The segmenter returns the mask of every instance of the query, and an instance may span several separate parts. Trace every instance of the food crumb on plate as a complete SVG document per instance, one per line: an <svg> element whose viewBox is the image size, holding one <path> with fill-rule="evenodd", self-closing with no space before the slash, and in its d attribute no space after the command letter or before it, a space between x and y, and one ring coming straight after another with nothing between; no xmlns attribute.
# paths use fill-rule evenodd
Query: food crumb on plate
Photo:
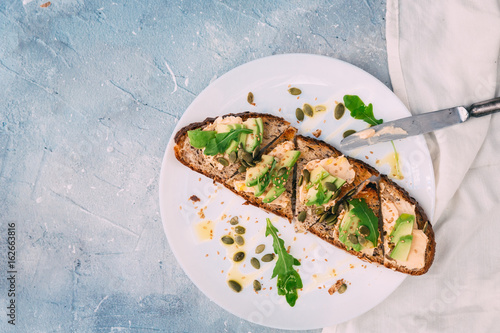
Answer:
<svg viewBox="0 0 500 333"><path fill-rule="evenodd" d="M191 200L193 203L198 202L200 201L200 198L195 195L193 195L188 199Z"/></svg>
<svg viewBox="0 0 500 333"><path fill-rule="evenodd" d="M319 129L316 130L312 133L314 137L315 136L317 138L321 135L322 131Z"/></svg>

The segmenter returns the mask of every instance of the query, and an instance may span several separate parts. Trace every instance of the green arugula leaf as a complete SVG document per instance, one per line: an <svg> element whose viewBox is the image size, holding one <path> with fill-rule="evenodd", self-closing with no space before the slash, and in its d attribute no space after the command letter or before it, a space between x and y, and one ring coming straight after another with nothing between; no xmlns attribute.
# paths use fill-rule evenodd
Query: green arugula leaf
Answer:
<svg viewBox="0 0 500 333"><path fill-rule="evenodd" d="M209 140L206 146L204 153L206 155L215 155L219 153L224 153L227 149L232 141L238 140L240 134L245 133L250 133L254 132L250 129L242 128L237 128L239 129L234 129L228 132L220 133L215 134L215 137Z"/></svg>
<svg viewBox="0 0 500 333"><path fill-rule="evenodd" d="M300 262L286 251L283 240L278 237L278 229L273 226L269 218L267 218L266 236L271 235L273 238L273 247L275 252L278 256L273 272L272 277L273 278L277 276L277 281L278 295L284 295L289 305L293 308L298 298L298 289L302 289L303 285L300 276L293 266L299 266Z"/></svg>
<svg viewBox="0 0 500 333"><path fill-rule="evenodd" d="M370 103L367 107L364 103L358 96L354 95L344 95L343 99L345 107L349 110L352 117L356 119L362 120L371 125L375 125L382 124L384 120L375 118L373 112L373 105Z"/></svg>
<svg viewBox="0 0 500 333"><path fill-rule="evenodd" d="M189 131L187 132L190 144L194 147L200 149L205 148L210 140L216 137L216 132L214 131L202 131L202 130L198 128L199 129Z"/></svg>
<svg viewBox="0 0 500 333"><path fill-rule="evenodd" d="M350 211L360 220L358 224L359 226L364 225L369 228L370 232L369 236L365 237L367 240L371 241L375 248L377 247L379 235L378 224L378 219L374 212L369 208L364 199L354 199L348 202L354 207Z"/></svg>

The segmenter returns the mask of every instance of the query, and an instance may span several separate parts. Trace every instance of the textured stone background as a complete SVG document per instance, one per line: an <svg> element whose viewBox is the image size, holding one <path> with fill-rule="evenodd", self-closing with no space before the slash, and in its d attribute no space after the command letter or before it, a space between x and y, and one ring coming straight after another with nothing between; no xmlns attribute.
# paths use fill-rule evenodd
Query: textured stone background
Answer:
<svg viewBox="0 0 500 333"><path fill-rule="evenodd" d="M232 332L265 332L273 331L235 317L213 303L191 283L173 257L163 232L158 203L158 184L161 160L174 126L192 100L213 80L236 66L261 57L285 53L315 53L342 59L360 67L389 85L384 32L385 1L357 1L141 1L54 0L48 8L39 7L47 0L1 0L0 8L0 307L6 306L6 223L13 220L17 226L17 324L14 331L7 323L4 310L0 311L0 331L37 332L147 332L151 331Z"/></svg>

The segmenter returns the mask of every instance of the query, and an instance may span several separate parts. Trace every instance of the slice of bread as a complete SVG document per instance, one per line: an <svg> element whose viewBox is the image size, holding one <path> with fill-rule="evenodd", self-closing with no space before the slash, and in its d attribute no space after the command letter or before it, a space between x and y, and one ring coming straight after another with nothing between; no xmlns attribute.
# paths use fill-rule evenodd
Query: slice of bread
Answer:
<svg viewBox="0 0 500 333"><path fill-rule="evenodd" d="M428 271L433 261L434 257L436 244L433 230L422 207L406 191L385 176L382 176L380 180L380 196L382 204L382 215L383 221L382 232L384 243L384 265L389 268L411 275L422 275ZM395 219L397 219L401 213L415 214L415 220L411 252L407 262L398 262L390 257L389 236L394 227ZM412 255L416 256L417 252L424 253L419 259L418 265L410 265L409 261ZM421 247L415 246L420 242ZM423 243L426 236L426 244ZM425 233L425 237L421 236Z"/></svg>
<svg viewBox="0 0 500 333"><path fill-rule="evenodd" d="M287 219L291 222L293 217L292 201L293 193L293 171L285 186L286 190L278 199L270 203L264 203L262 197L256 197L253 192L249 192L237 189L235 185L245 181L245 173L239 173L225 182L224 185L233 192L247 200L247 203L263 209L269 212ZM269 154L275 148L286 142L293 142L297 129L290 127L270 145L263 150L263 154Z"/></svg>
<svg viewBox="0 0 500 333"><path fill-rule="evenodd" d="M191 146L188 136L188 131L199 129L203 129L214 123L217 118L207 118L203 121L194 123L184 127L176 133L174 139L175 145L174 150L176 158L182 163L191 169L208 177L219 183L223 183L235 174L239 166L237 162L224 167L218 162L216 157L204 155L202 149L198 149ZM247 112L236 114L228 114L220 117L224 119L230 117L239 117L243 121L252 118L262 118L264 127L263 139L260 147L264 147L280 136L291 124L280 117L266 114Z"/></svg>

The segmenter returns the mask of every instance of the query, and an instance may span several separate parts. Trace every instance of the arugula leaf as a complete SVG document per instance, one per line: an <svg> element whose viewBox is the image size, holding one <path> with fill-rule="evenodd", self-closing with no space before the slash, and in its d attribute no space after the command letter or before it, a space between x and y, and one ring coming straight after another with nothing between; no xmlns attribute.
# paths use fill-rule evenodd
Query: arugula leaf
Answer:
<svg viewBox="0 0 500 333"><path fill-rule="evenodd" d="M382 124L384 120L375 118L373 112L373 105L370 103L367 107L364 103L358 96L354 95L344 95L343 99L345 107L349 110L352 117L356 119L362 120L371 125L375 125Z"/></svg>
<svg viewBox="0 0 500 333"><path fill-rule="evenodd" d="M378 225L378 219L374 212L369 208L364 199L354 199L348 202L354 207L350 211L360 220L358 224L359 226L364 225L369 228L370 232L369 236L365 237L367 240L371 241L375 248L378 243L379 234Z"/></svg>
<svg viewBox="0 0 500 333"><path fill-rule="evenodd" d="M278 295L285 295L288 304L292 307L294 306L298 298L298 294L297 290L302 288L303 286L300 276L293 266L299 266L300 262L286 251L283 240L278 237L278 230L272 224L269 218L267 218L266 237L270 234L273 238L273 246L275 253L279 256L273 271L272 278L277 277L277 281Z"/></svg>
<svg viewBox="0 0 500 333"><path fill-rule="evenodd" d="M189 131L187 132L190 144L194 147L200 149L201 149L207 146L208 142L216 136L216 131L202 131L202 130L198 128L199 129Z"/></svg>
<svg viewBox="0 0 500 333"><path fill-rule="evenodd" d="M210 139L207 144L204 153L206 155L215 155L218 153L224 153L227 149L232 141L238 140L240 134L245 133L250 133L254 132L250 129L242 128L237 128L239 129L234 129L228 132L220 133L216 133L214 138Z"/></svg>

